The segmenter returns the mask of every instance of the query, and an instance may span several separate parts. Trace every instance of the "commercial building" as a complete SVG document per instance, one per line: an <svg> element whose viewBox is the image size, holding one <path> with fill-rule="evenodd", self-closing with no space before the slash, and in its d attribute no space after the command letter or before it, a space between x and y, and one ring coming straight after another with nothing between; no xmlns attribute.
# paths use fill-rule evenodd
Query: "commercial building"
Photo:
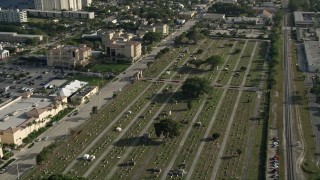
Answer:
<svg viewBox="0 0 320 180"><path fill-rule="evenodd" d="M107 61L115 63L121 61L130 62L132 63L138 60L141 56L141 43L136 41L131 41L127 39L119 37L120 38L113 39L108 42L105 44L106 58Z"/></svg>
<svg viewBox="0 0 320 180"><path fill-rule="evenodd" d="M94 12L78 11L48 11L38 10L28 9L26 10L29 16L33 17L50 18L61 18L78 19L94 19L95 15Z"/></svg>
<svg viewBox="0 0 320 180"><path fill-rule="evenodd" d="M87 65L90 61L92 55L91 48L87 47L83 44L82 44L78 46L57 46L47 51L47 65L49 66L60 67L73 68L77 66L83 66Z"/></svg>
<svg viewBox="0 0 320 180"><path fill-rule="evenodd" d="M8 103L0 107L0 138L2 143L11 144L22 145L22 140L26 137L32 132L46 125L50 121L50 117L54 116L66 107L67 102L67 98L60 96L53 98L48 98L28 96L20 96Z"/></svg>
<svg viewBox="0 0 320 180"><path fill-rule="evenodd" d="M319 57L320 51L320 42L318 41L305 41L304 44L304 49L306 56L308 71L311 72L315 72L320 70L320 55Z"/></svg>
<svg viewBox="0 0 320 180"><path fill-rule="evenodd" d="M90 99L90 97L97 93L99 89L98 90L98 86L90 86L85 88L81 90L80 91L80 92L71 97L71 101L74 102L79 102L79 104L80 104L84 103Z"/></svg>
<svg viewBox="0 0 320 180"><path fill-rule="evenodd" d="M299 27L303 27L318 26L320 22L319 16L320 14L318 13L312 12L294 11L294 16L295 26Z"/></svg>
<svg viewBox="0 0 320 180"><path fill-rule="evenodd" d="M229 24L247 24L254 25L263 23L263 22L262 18L256 17L227 17L226 19L226 23Z"/></svg>
<svg viewBox="0 0 320 180"><path fill-rule="evenodd" d="M26 40L31 39L35 39L37 41L41 41L43 40L43 36L41 35L34 35L22 34L18 34L15 32L0 32L0 41L3 42L7 42L20 43L24 43Z"/></svg>
<svg viewBox="0 0 320 180"><path fill-rule="evenodd" d="M11 22L18 23L27 22L27 12L23 10L23 11L18 10L20 9L12 10L2 10L0 7L0 22Z"/></svg>
<svg viewBox="0 0 320 180"><path fill-rule="evenodd" d="M136 30L136 34L145 34L147 32L158 32L164 35L168 35L169 33L169 26L166 24L152 24L150 25L141 25L137 31Z"/></svg>
<svg viewBox="0 0 320 180"><path fill-rule="evenodd" d="M202 18L206 20L216 21L220 20L224 20L225 18L225 14L221 14L209 13L205 13Z"/></svg>
<svg viewBox="0 0 320 180"><path fill-rule="evenodd" d="M99 36L100 36L105 47L106 60L110 62L115 63L120 61L131 62L131 63L137 61L141 56L141 43L137 41L131 41L132 37L133 39L133 34L128 33L124 33L121 29L117 31L101 32L99 32Z"/></svg>
<svg viewBox="0 0 320 180"><path fill-rule="evenodd" d="M82 1L80 0L34 0L35 5L35 9L37 10L52 11L59 10L81 10L82 8Z"/></svg>

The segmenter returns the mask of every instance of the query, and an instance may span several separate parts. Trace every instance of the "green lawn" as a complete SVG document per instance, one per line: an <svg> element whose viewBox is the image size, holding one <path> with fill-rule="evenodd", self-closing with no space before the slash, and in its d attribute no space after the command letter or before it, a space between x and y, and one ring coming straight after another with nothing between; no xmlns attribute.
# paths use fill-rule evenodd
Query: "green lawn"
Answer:
<svg viewBox="0 0 320 180"><path fill-rule="evenodd" d="M127 69L130 65L131 64L95 64L91 69L91 71L96 72L115 72L113 73L121 72Z"/></svg>

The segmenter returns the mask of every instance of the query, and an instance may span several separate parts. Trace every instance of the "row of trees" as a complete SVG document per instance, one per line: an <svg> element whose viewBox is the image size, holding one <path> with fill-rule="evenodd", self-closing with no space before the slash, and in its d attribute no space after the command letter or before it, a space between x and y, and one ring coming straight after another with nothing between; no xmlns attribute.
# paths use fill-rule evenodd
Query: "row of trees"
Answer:
<svg viewBox="0 0 320 180"><path fill-rule="evenodd" d="M167 47L159 51L155 57L157 59L161 58L162 56L170 51L170 48Z"/></svg>
<svg viewBox="0 0 320 180"><path fill-rule="evenodd" d="M235 17L243 15L250 16L254 16L254 10L250 6L243 4L244 5L240 5L229 3L216 3L209 7L208 12L211 13L217 13L224 14L227 16L233 16Z"/></svg>
<svg viewBox="0 0 320 180"><path fill-rule="evenodd" d="M211 56L205 60L204 61L200 60L198 60L194 59L189 61L189 63L195 65L196 67L200 67L202 64L206 64L211 65L212 70L213 69L219 65L223 63L223 58L221 56L217 55L212 55L214 56Z"/></svg>
<svg viewBox="0 0 320 180"><path fill-rule="evenodd" d="M43 148L43 149L36 157L36 162L39 166L43 161L46 161L49 155L50 154L54 151L53 150L56 146L56 144L52 144L48 146Z"/></svg>

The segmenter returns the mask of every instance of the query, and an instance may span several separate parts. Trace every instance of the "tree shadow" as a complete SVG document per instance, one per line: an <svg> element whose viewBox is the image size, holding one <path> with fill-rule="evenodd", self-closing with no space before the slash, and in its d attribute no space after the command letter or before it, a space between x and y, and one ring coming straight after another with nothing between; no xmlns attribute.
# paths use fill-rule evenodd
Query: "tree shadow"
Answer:
<svg viewBox="0 0 320 180"><path fill-rule="evenodd" d="M213 142L213 139L209 137L205 137L207 138L203 138L199 141L204 142Z"/></svg>
<svg viewBox="0 0 320 180"><path fill-rule="evenodd" d="M123 138L113 143L114 146L121 147L133 147L145 145L143 146L157 146L164 143L156 138L143 139L143 137L130 137L128 138Z"/></svg>
<svg viewBox="0 0 320 180"><path fill-rule="evenodd" d="M237 156L235 155L229 155L221 157L222 160L229 160Z"/></svg>

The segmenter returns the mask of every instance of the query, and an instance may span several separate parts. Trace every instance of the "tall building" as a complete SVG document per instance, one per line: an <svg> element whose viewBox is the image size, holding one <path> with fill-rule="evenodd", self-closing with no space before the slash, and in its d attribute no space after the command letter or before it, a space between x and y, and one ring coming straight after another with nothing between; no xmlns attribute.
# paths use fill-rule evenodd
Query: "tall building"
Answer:
<svg viewBox="0 0 320 180"><path fill-rule="evenodd" d="M18 9L14 10L2 10L0 7L0 22L16 22L20 23L23 22L27 22L27 12L25 11L19 11Z"/></svg>
<svg viewBox="0 0 320 180"><path fill-rule="evenodd" d="M82 8L82 1L80 0L34 0L35 4L35 9L40 10L50 11L55 10L81 10Z"/></svg>
<svg viewBox="0 0 320 180"><path fill-rule="evenodd" d="M90 61L92 55L91 48L87 47L85 47L87 46L82 44L77 47L75 46L58 46L51 49L47 52L47 65L49 66L62 67L73 68L77 66L83 66L87 65Z"/></svg>

